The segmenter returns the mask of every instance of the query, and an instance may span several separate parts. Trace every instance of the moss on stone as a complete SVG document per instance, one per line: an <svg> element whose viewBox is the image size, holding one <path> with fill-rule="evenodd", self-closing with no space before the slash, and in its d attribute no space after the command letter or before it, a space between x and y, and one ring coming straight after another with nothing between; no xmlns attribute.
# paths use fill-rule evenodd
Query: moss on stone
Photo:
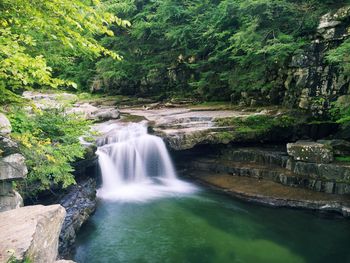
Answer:
<svg viewBox="0 0 350 263"><path fill-rule="evenodd" d="M341 162L349 162L350 164L350 156L339 156L334 158L336 159L334 160Z"/></svg>
<svg viewBox="0 0 350 263"><path fill-rule="evenodd" d="M125 114L121 119L122 122L131 122L135 123L140 122L146 119L145 118L144 116L134 115L129 114Z"/></svg>
<svg viewBox="0 0 350 263"><path fill-rule="evenodd" d="M220 127L230 126L234 127L235 131L243 136L247 134L252 134L259 135L264 134L269 131L276 128L285 128L292 127L299 123L297 119L291 116L287 115L276 116L274 117L267 115L255 115L245 118L227 118L215 120Z"/></svg>

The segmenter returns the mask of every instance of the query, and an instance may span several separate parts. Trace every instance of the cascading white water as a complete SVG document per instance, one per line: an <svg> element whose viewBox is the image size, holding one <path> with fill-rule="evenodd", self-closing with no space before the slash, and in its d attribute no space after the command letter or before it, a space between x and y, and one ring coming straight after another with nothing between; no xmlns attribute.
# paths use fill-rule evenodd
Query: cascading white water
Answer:
<svg viewBox="0 0 350 263"><path fill-rule="evenodd" d="M132 124L119 129L103 139L100 143L97 153L102 175L102 186L97 193L100 198L122 201L146 201L151 199L176 194L192 193L197 190L194 186L177 178L169 155L164 143L161 138L148 134L146 125L140 124Z"/></svg>

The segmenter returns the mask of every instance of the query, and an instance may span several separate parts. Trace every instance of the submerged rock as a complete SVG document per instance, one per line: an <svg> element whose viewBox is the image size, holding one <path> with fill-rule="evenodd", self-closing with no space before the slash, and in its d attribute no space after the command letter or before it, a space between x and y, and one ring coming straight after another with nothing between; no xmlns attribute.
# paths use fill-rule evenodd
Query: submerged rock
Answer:
<svg viewBox="0 0 350 263"><path fill-rule="evenodd" d="M11 257L19 261L26 260L37 263L54 263L57 257L58 239L61 228L65 215L65 211L63 207L59 205L45 206L37 205L35 206L29 206L13 210L0 213L0 262L7 262Z"/></svg>
<svg viewBox="0 0 350 263"><path fill-rule="evenodd" d="M85 181L71 187L69 191L59 202L66 210L67 214L63 224L59 239L59 254L60 258L69 256L74 248L74 245L77 232L83 224L96 209L96 181L93 179L89 179Z"/></svg>
<svg viewBox="0 0 350 263"><path fill-rule="evenodd" d="M329 163L333 161L333 153L332 148L324 144L314 142L304 141L299 141L295 143L291 143L287 144L287 150L288 154L294 158L294 160L298 161L302 161L314 163Z"/></svg>

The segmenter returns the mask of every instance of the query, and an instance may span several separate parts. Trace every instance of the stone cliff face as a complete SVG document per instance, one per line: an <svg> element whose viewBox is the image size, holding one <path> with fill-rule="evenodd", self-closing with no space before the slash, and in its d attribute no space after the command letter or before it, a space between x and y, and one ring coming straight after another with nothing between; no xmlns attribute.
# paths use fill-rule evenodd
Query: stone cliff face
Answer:
<svg viewBox="0 0 350 263"><path fill-rule="evenodd" d="M329 106L331 102L337 100L340 96L350 95L350 79L344 75L340 69L326 62L326 55L328 51L339 46L343 42L350 37L350 6L339 9L335 12L329 13L322 16L315 36L311 44L305 47L303 52L293 57L289 65L289 69L284 84L285 91L283 101L284 105L291 106L296 106L302 109L310 110L316 115L322 115Z"/></svg>
<svg viewBox="0 0 350 263"><path fill-rule="evenodd" d="M11 127L10 123L4 114L0 113L0 212L9 210L17 208L23 206L23 200L19 193L13 189L13 181L24 179L27 174L27 168L25 163L25 159L19 152L17 144L15 142L8 138L11 131Z"/></svg>
<svg viewBox="0 0 350 263"><path fill-rule="evenodd" d="M321 17L319 23L316 33L310 36L311 43L307 45L297 54L296 54L289 60L287 65L272 77L272 81L280 84L269 91L255 92L248 92L232 93L231 98L232 102L247 106L265 105L274 104L281 105L291 108L297 108L311 112L315 116L320 117L324 116L329 108L331 103L338 100L343 101L345 100L350 101L350 78L343 73L341 68L331 64L327 60L326 56L329 51L340 46L345 41L350 38L350 6L346 6L335 11L326 14Z"/></svg>

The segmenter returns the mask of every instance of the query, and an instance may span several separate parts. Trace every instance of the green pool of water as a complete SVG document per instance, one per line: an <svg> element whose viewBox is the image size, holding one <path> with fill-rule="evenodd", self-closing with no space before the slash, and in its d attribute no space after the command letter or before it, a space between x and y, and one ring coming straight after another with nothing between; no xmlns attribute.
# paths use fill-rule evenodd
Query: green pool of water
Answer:
<svg viewBox="0 0 350 263"><path fill-rule="evenodd" d="M287 209L275 209L238 201L218 193L204 190L191 196L160 199L145 203L116 203L100 200L97 210L80 232L77 239L77 247L74 259L78 262L109 262L113 263L124 262L178 263L183 262L197 263L213 262L218 263L222 262L273 263L295 263L350 262L350 220L324 218L309 212Z"/></svg>

